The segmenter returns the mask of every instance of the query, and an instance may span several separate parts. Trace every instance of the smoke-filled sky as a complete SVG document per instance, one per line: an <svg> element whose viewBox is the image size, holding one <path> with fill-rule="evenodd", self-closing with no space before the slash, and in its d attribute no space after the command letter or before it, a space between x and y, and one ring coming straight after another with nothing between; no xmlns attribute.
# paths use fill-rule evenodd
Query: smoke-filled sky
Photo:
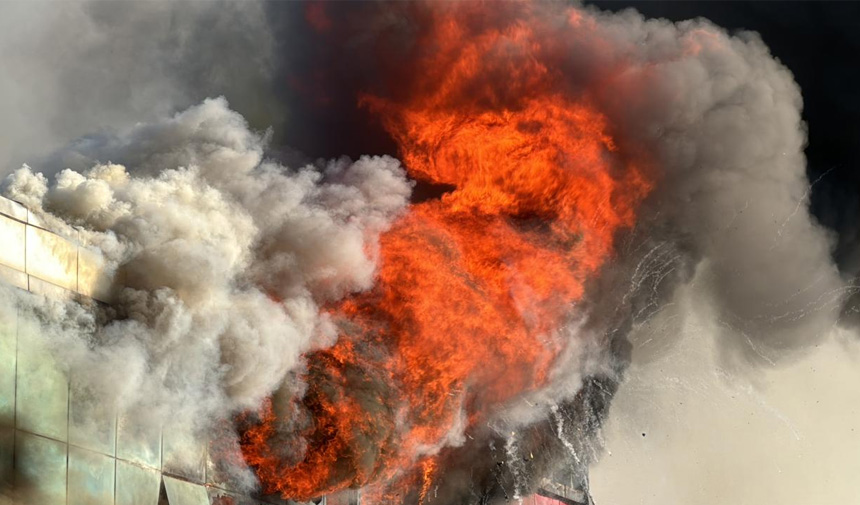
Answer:
<svg viewBox="0 0 860 505"><path fill-rule="evenodd" d="M724 380L760 398L780 389L757 377L804 384L785 370L813 356L842 368L850 354L832 350L836 333L848 343L856 332L857 208L858 71L854 65L860 9L853 4L644 3L640 5L550 2L245 2L5 2L0 5L0 167L3 195L26 205L57 229L75 229L85 245L99 249L123 281L114 308L95 315L72 303L3 296L40 322L47 347L58 354L94 404L174 418L191 438L223 419L239 419L227 439L250 467L232 469L247 486L302 500L349 487L362 487L368 500L414 503L494 503L523 497L549 481L570 478L587 491L589 469L627 426L656 425L670 441L684 415L640 407L667 401L662 385L676 379L693 404L719 392ZM677 449L677 443L652 447L651 463L674 451L703 464L685 466L685 481L705 480L720 461ZM623 503L687 502L711 497L683 492L669 482L655 495L603 494ZM635 464L600 472L601 490L628 486ZM762 504L768 486L804 484L765 479L735 500ZM832 444L812 445L794 469L829 458ZM704 348L716 375L695 375ZM820 408L821 426L834 414L835 408ZM666 371L651 364L681 359ZM773 422L794 425L777 411ZM687 425L710 419L690 414Z"/></svg>

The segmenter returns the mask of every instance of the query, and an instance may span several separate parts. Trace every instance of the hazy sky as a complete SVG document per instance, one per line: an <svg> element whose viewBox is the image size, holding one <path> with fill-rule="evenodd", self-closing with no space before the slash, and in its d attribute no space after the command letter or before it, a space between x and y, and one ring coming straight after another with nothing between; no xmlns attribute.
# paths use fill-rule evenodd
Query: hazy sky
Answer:
<svg viewBox="0 0 860 505"><path fill-rule="evenodd" d="M614 399L605 432L607 451L590 473L594 501L601 505L665 505L669 504L798 505L840 505L860 502L856 473L860 465L860 348L855 335L836 330L831 338L803 356L779 365L744 371L727 369L714 342L720 323L698 303L695 286L682 289L673 304L633 335L634 357L625 382ZM667 333L678 335L678 340L669 344L659 338ZM662 342L662 348L655 350L655 342Z"/></svg>

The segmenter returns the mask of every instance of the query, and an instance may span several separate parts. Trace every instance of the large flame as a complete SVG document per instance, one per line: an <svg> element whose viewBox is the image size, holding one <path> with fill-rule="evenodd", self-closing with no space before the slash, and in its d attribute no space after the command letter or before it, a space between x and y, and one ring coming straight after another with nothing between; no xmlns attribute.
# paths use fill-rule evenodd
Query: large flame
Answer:
<svg viewBox="0 0 860 505"><path fill-rule="evenodd" d="M278 454L275 415L267 408L260 424L245 432L242 450L268 490L293 499L306 499L341 489L381 482L379 496L395 501L394 493L412 492L413 500L422 501L438 471L435 454L518 395L545 385L555 358L566 344L555 332L574 311L588 281L611 256L617 230L633 225L635 208L651 187L641 168L618 152L605 116L591 104L587 94L565 92L563 77L540 58L553 47L522 18L484 28L476 20L489 5L465 3L436 5L423 10L425 29L418 38L417 68L398 99L363 96L362 102L378 114L387 130L399 144L401 157L413 178L454 187L439 199L416 204L381 239L381 264L376 287L330 308L342 331L335 346L309 355L308 391L300 404L313 418L301 435L306 444L301 461L285 462ZM580 23L577 11L571 9L570 26Z"/></svg>

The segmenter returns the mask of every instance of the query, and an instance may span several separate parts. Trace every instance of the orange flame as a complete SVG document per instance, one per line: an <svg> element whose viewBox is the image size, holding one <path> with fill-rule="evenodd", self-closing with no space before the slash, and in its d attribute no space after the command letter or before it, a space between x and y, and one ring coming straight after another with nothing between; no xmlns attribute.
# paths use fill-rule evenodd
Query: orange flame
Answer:
<svg viewBox="0 0 860 505"><path fill-rule="evenodd" d="M440 199L416 204L381 239L381 264L375 289L352 297L330 310L341 325L342 333L334 347L308 355L310 390L302 402L315 419L302 461L285 465L272 449L275 419L267 409L260 425L244 434L243 452L269 491L302 500L341 489L382 482L377 500L404 501L408 492L418 501L427 501L432 479L442 473L433 457L451 436L487 420L493 411L523 393L545 385L556 356L566 343L555 335L583 295L586 283L611 258L616 231L633 225L635 208L651 187L639 166L620 155L605 118L584 93L574 96L564 90L563 79L539 57L551 48L527 22L515 19L498 27L475 27L472 16L488 4L457 3L429 7L425 32L418 38L418 68L401 100L364 96L361 102L376 112L399 145L401 158L413 178L455 187ZM572 9L568 21L575 30L582 22L582 15Z"/></svg>

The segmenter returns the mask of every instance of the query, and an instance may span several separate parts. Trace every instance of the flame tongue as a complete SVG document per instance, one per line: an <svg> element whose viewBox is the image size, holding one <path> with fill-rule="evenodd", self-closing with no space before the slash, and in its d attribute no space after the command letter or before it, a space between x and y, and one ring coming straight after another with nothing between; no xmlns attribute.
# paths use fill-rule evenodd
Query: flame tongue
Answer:
<svg viewBox="0 0 860 505"><path fill-rule="evenodd" d="M526 25L517 22L470 37L452 6L432 10L430 27L420 44L437 49L421 62L426 71L417 76L405 101L366 96L362 100L381 116L412 176L457 188L440 199L417 204L381 238L381 264L376 287L330 308L343 329L336 346L310 355L309 392L302 402L314 419L303 461L282 467L271 446L271 417L245 435L244 453L269 490L297 500L382 479L395 490L406 481L421 498L438 468L432 458L454 431L476 425L517 395L545 384L554 359L564 344L553 337L584 292L584 284L611 256L614 232L633 223L635 207L650 187L638 168L618 156L604 116L581 97L571 99L558 88L557 77L538 60L542 48ZM488 81L501 71L507 72L505 82Z"/></svg>

